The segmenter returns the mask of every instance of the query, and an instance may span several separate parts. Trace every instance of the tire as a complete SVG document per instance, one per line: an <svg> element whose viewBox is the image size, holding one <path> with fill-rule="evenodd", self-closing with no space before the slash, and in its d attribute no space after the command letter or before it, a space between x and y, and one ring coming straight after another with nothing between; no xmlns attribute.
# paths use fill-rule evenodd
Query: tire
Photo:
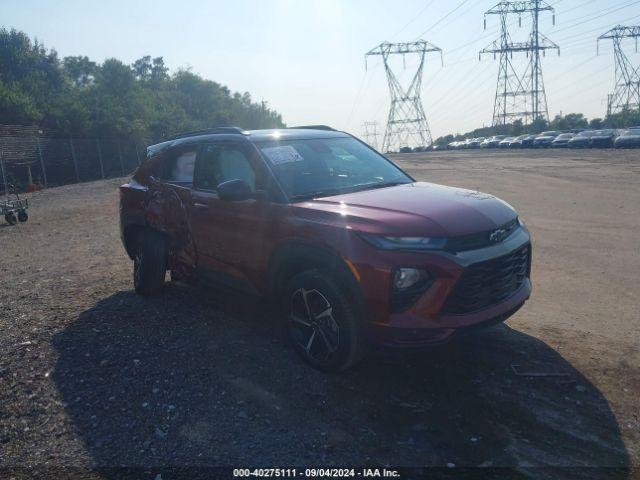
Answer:
<svg viewBox="0 0 640 480"><path fill-rule="evenodd" d="M27 221L28 219L28 215L26 211L24 210L22 210L18 212L17 218L19 222L23 223Z"/></svg>
<svg viewBox="0 0 640 480"><path fill-rule="evenodd" d="M140 295L146 296L159 293L162 289L164 284L167 265L167 247L165 239L163 235L157 232L150 230L145 230L139 234L137 247L134 258L133 278L135 291Z"/></svg>
<svg viewBox="0 0 640 480"><path fill-rule="evenodd" d="M338 372L350 368L365 356L365 340L360 319L356 314L356 308L344 293L344 289L332 277L329 273L322 270L314 269L295 275L286 285L282 299L285 314L286 330L295 350L305 362L317 369L327 372Z"/></svg>
<svg viewBox="0 0 640 480"><path fill-rule="evenodd" d="M5 215L5 221L10 225L15 225L18 221L14 213L12 212L11 212Z"/></svg>

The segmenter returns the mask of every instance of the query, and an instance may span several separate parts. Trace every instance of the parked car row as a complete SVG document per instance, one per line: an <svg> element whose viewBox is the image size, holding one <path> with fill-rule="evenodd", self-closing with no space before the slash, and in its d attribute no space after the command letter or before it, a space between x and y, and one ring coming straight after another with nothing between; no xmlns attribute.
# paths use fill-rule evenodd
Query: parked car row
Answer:
<svg viewBox="0 0 640 480"><path fill-rule="evenodd" d="M640 147L640 126L620 130L611 129L574 131L570 132L548 131L537 134L526 134L515 137L503 135L496 135L488 138L480 137L449 143L445 149L473 149L496 148L636 148ZM439 147L438 150L446 147Z"/></svg>

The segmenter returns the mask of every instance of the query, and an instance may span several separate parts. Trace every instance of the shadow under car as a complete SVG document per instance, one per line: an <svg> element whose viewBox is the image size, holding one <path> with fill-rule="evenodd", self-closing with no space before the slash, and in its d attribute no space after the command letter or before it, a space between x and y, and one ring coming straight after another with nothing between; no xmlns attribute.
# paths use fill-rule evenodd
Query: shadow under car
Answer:
<svg viewBox="0 0 640 480"><path fill-rule="evenodd" d="M97 470L108 477L119 478L113 467L153 469L169 467L362 465L511 468L538 477L536 468L555 467L554 478L625 477L629 461L615 418L602 394L562 357L542 341L504 325L468 333L447 345L416 351L377 350L354 369L339 375L326 375L305 366L283 340L268 308L243 296L170 284L161 296L144 298L126 290L103 300L80 316L53 341L59 355L53 377Z"/></svg>

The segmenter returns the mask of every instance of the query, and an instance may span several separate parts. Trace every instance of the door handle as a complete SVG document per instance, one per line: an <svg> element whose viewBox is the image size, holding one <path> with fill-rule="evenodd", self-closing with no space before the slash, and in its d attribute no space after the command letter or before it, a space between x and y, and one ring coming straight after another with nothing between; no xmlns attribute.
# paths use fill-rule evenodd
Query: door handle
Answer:
<svg viewBox="0 0 640 480"><path fill-rule="evenodd" d="M195 209L204 210L209 209L209 206L206 204L198 202L195 202L193 205Z"/></svg>

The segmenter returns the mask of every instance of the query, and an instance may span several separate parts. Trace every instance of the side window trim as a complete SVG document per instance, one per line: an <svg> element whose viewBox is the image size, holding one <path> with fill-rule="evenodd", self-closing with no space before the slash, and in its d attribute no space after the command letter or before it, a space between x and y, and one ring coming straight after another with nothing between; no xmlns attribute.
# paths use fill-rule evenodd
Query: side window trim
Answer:
<svg viewBox="0 0 640 480"><path fill-rule="evenodd" d="M209 193L217 193L217 188L205 188L198 185L197 179L197 175L202 163L204 160L204 154L205 148L209 145L216 145L222 142L209 141L199 144L198 149L198 153L196 158L196 162L194 170L194 176L192 190Z"/></svg>
<svg viewBox="0 0 640 480"><path fill-rule="evenodd" d="M210 189L201 187L197 185L196 176L204 152L204 148L208 145L225 144L237 145L245 154L256 174L256 179L260 179L263 188L267 189L273 195L272 199L278 203L287 203L288 199L282 187L259 148L252 142L241 142L234 140L225 139L223 140L212 140L204 141L198 145L198 151L194 173L194 180L191 187L194 192L198 191L200 192L217 194L217 189Z"/></svg>
<svg viewBox="0 0 640 480"><path fill-rule="evenodd" d="M192 145L188 146L180 146L168 149L161 154L161 158L158 159L158 163L164 165L158 165L153 168L157 168L160 167L167 168L167 162L175 162L179 156L190 151L195 152L196 156L193 175L190 182L182 182L172 181L169 179L160 177L156 171L151 172L150 177L153 180L164 185L169 185L184 188L192 189L195 181L195 165L196 165L200 150L200 145Z"/></svg>
<svg viewBox="0 0 640 480"><path fill-rule="evenodd" d="M213 141L205 141L199 145L194 171L193 190L211 193L217 193L217 188L207 188L199 186L197 180L197 173L200 165L204 160L204 150L208 145L229 146L236 147L238 151L242 153L245 157L256 178L256 185L259 178L264 175L264 174L256 163L256 160L251 157L256 153L246 144L238 141L223 139L225 140Z"/></svg>

